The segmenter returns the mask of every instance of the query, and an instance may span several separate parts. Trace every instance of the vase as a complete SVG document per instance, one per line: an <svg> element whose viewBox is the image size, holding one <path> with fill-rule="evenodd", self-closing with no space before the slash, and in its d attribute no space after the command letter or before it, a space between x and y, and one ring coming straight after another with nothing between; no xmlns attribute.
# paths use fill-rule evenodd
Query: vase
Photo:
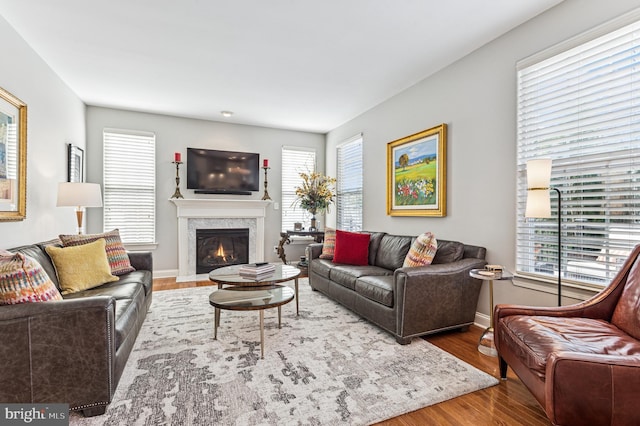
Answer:
<svg viewBox="0 0 640 426"><path fill-rule="evenodd" d="M310 231L317 231L317 227L315 213L316 215L317 210L313 209L307 211L312 215L310 222L309 232Z"/></svg>

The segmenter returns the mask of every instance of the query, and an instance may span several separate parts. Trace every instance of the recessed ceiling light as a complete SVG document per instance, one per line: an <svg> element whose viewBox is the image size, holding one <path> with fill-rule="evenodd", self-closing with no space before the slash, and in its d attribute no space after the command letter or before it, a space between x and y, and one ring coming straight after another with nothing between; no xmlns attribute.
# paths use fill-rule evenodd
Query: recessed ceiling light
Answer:
<svg viewBox="0 0 640 426"><path fill-rule="evenodd" d="M233 113L232 111L221 111L221 114L226 118L232 117Z"/></svg>

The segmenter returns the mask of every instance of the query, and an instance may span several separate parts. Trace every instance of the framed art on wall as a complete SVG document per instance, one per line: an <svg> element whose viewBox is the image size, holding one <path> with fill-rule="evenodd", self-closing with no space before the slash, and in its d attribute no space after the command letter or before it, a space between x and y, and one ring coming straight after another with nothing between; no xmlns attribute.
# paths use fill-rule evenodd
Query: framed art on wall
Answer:
<svg viewBox="0 0 640 426"><path fill-rule="evenodd" d="M9 221L24 220L26 216L26 170L27 164L26 159L27 137L27 106L22 101L0 87L0 221Z"/></svg>
<svg viewBox="0 0 640 426"><path fill-rule="evenodd" d="M447 127L443 124L391 142L387 143L387 214L393 216L431 216L442 217L446 216L446 161Z"/></svg>
<svg viewBox="0 0 640 426"><path fill-rule="evenodd" d="M72 144L68 144L68 175L67 182L83 182L84 172L84 151L80 148Z"/></svg>

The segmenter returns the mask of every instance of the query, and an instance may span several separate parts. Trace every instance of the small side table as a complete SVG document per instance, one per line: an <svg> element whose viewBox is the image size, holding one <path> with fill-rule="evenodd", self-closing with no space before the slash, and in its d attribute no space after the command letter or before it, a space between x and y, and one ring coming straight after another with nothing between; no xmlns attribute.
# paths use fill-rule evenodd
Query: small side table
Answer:
<svg viewBox="0 0 640 426"><path fill-rule="evenodd" d="M484 273L489 271L482 269L473 269L469 272L471 277L483 280L489 282L490 296L490 326L484 331L479 340L478 347L478 351L486 355L496 357L498 356L494 340L493 315L494 304L493 297L493 281L496 280L502 281L503 280L511 280L513 276L504 272L504 270L500 276L483 274Z"/></svg>

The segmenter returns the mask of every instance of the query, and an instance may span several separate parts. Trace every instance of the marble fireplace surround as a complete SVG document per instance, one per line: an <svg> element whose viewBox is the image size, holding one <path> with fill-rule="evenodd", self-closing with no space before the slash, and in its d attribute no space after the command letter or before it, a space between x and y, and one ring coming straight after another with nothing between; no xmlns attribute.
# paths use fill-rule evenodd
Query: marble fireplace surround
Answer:
<svg viewBox="0 0 640 426"><path fill-rule="evenodd" d="M209 279L206 274L196 275L196 229L237 228L249 228L249 263L264 260L265 223L266 209L270 202L261 200L211 199L169 199L177 206L178 232L178 275L176 279L179 282Z"/></svg>

